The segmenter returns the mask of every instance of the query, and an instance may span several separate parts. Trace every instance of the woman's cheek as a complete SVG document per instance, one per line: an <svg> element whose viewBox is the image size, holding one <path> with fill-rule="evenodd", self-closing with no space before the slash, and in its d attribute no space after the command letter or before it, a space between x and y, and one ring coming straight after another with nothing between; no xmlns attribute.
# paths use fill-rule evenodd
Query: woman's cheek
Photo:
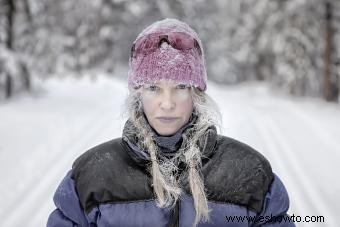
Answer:
<svg viewBox="0 0 340 227"><path fill-rule="evenodd" d="M191 95L189 91L187 90L183 91L178 91L176 94L176 99L181 102L183 102L190 101L191 99Z"/></svg>
<svg viewBox="0 0 340 227"><path fill-rule="evenodd" d="M157 98L157 96L155 92L148 91L144 91L142 94L142 99L144 99L146 101L152 100L156 98Z"/></svg>

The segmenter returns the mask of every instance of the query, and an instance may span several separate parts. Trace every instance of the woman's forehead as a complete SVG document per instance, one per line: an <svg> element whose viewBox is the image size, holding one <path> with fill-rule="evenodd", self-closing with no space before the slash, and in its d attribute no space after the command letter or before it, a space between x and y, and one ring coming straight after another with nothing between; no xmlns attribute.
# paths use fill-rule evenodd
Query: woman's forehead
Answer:
<svg viewBox="0 0 340 227"><path fill-rule="evenodd" d="M185 84L187 83L175 81L167 79L161 79L159 80L158 80L154 82L149 84L149 85L153 84L151 85L166 86L177 86L179 84Z"/></svg>

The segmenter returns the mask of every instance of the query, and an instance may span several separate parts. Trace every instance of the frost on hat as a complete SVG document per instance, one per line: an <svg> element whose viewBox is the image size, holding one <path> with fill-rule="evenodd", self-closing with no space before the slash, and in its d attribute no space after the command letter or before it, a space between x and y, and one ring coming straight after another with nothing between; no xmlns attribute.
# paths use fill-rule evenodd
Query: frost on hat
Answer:
<svg viewBox="0 0 340 227"><path fill-rule="evenodd" d="M201 55L193 49L183 51L174 48L165 42L163 42L160 48L149 54L138 54L134 57L130 57L129 61L128 84L129 88L135 88L140 86L140 85L152 83L162 79L172 80L176 82L191 85L198 88L203 91L205 91L207 78L205 65L204 54L201 41L196 32L185 23L176 19L170 19L169 18L155 22L146 28L139 34L134 42L136 42L141 37L155 33L163 33L180 32L185 33L196 39L201 49Z"/></svg>

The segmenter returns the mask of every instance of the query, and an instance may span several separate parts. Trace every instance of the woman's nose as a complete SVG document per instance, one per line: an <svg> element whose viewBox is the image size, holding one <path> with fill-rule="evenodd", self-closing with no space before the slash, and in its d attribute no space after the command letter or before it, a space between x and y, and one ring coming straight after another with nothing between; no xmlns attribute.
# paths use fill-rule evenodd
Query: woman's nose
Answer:
<svg viewBox="0 0 340 227"><path fill-rule="evenodd" d="M175 105L175 101L174 99L170 93L164 93L161 98L161 100L160 107L165 110L170 110L174 108L176 104Z"/></svg>

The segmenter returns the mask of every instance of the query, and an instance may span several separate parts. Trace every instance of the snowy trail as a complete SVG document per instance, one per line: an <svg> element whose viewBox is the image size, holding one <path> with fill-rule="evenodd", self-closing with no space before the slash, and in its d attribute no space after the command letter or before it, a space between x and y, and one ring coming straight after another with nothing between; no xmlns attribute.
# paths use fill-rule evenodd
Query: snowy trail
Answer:
<svg viewBox="0 0 340 227"><path fill-rule="evenodd" d="M291 201L296 201L301 200L306 202L300 204L294 203L291 204L292 212L296 215L325 215L331 213L324 200L322 199L311 181L304 171L304 167L301 163L301 160L294 151L298 150L290 145L289 137L283 133L283 131L279 127L276 121L275 121L267 115L265 115L263 121L263 126L268 133L267 138L271 138L265 142L265 145L270 145L269 149L271 153L268 158L276 157L273 165L278 166L279 172L284 172L287 176L284 181L288 189ZM261 119L259 114L257 114L257 120Z"/></svg>
<svg viewBox="0 0 340 227"><path fill-rule="evenodd" d="M339 183L334 181L338 167L340 150L339 141L336 137L340 132L339 106L321 103L313 104L296 99L288 99L270 93L261 86L240 86L236 89L232 87L223 91L213 92L212 96L216 99L224 114L230 115L224 118L224 128L228 127L229 132L224 134L232 136L248 143L265 155L271 162L273 169L284 182L290 196L291 204L289 213L304 217L308 215L324 215L326 223L321 226L337 226L336 217L340 209L338 202L340 196L336 194L340 191ZM320 226L320 223L302 223L296 223L297 226Z"/></svg>
<svg viewBox="0 0 340 227"><path fill-rule="evenodd" d="M339 191L339 186L333 183L336 178L335 171L338 165L340 150L336 143L337 141L332 131L337 130L337 128L325 127L327 124L327 119L322 121L313 115L319 112L311 113L301 108L307 107L288 100L281 100L275 107L275 112L260 111L262 110L253 104L253 112L258 115L258 119L264 118L259 121L264 123L264 127L271 133L269 138L277 143L276 148L267 156L272 157L275 155L280 157L280 160L284 160L285 168L280 171L285 171L289 177L286 178L290 193L291 201L298 201L303 199L302 207L299 209L296 203L292 203L292 211L297 215L323 215L330 226L336 226L336 222L335 218L340 208L335 199L327 196L327 192L331 191L330 188L325 188L324 185L333 185L338 189L333 191L335 193ZM328 112L324 112L322 117L326 116ZM312 226L309 222L306 226ZM339 127L339 118L337 122Z"/></svg>
<svg viewBox="0 0 340 227"><path fill-rule="evenodd" d="M339 196L334 197L335 193L339 192L339 188L333 180L337 178L335 169L337 169L339 160L338 156L340 151L338 147L334 142L330 143L324 138L332 138L333 135L326 130L321 128L316 121L312 121L308 122L309 115L299 115L304 118L297 118L295 114L297 110L302 113L300 108L293 108L294 115L285 114L281 119L289 118L297 120L293 133L288 133L292 127L287 122L271 120L271 125L276 124L275 130L275 134L279 134L281 139L284 143L280 145L284 147L284 152L290 157L289 164L287 169L294 172L290 175L290 179L297 179L296 185L306 196L305 205L304 210L296 211L295 214L308 215L323 215L327 221L331 226L336 226L336 217L340 208L336 200ZM324 187L327 186L336 186L333 189L334 195L328 197L327 192L332 191L331 187ZM291 197L292 201L302 199L294 193ZM292 189L293 193L299 189ZM285 113L283 109L281 113Z"/></svg>
<svg viewBox="0 0 340 227"><path fill-rule="evenodd" d="M83 128L78 128L78 134L82 136L75 142L74 138L70 139L64 137L65 144L58 148L53 150L53 154L47 162L45 161L42 167L45 171L44 174L49 177L44 177L38 182L32 181L27 185L30 190L23 192L29 194L30 196L25 198L23 194L15 203L16 204L22 203L22 206L17 207L11 215L7 216L7 220L3 224L6 226L17 226L17 217L21 217L23 220L27 220L28 226L36 226L38 219L38 215L42 213L47 204L46 198L40 195L47 195L52 190L56 190L50 186L55 182L59 181L60 176L60 172L70 168L70 160L74 160L76 157L74 152L62 152L65 151L85 151L88 147L88 141L89 141L96 136L100 135L107 124L107 119L110 118L108 112L98 121L98 112L83 125ZM40 208L35 209L32 221L32 215L30 212L32 204L45 205ZM58 160L58 165L54 165L56 160ZM85 130L89 128L90 126L92 130Z"/></svg>
<svg viewBox="0 0 340 227"><path fill-rule="evenodd" d="M57 186L70 168L74 160L82 153L93 146L113 138L121 136L121 131L124 123L120 117L122 105L127 92L125 81L103 79L94 84L86 80L74 82L53 80L39 85L45 89L43 95L28 97L19 97L7 103L0 103L0 136L1 140L0 147L0 177L4 183L0 188L4 200L0 208L1 226L8 227L28 226L33 227L45 226L49 214L54 208L52 197ZM278 174L285 184L291 200L291 207L289 213L302 216L311 215L324 215L326 223L296 223L297 226L307 227L312 226L336 226L336 216L340 210L339 199L340 183L333 180L337 178L338 163L340 159L340 149L337 137L340 133L340 110L339 106L316 101L303 101L273 94L261 84L249 84L232 87L222 87L210 83L208 92L219 105L223 116L222 134L235 138L250 145L262 153L270 160L274 172Z"/></svg>
<svg viewBox="0 0 340 227"><path fill-rule="evenodd" d="M67 124L58 124L58 121L54 126L54 134L48 135L44 141L36 142L36 147L31 147L27 156L31 159L30 164L26 166L25 171L15 171L15 167L11 165L6 165L13 171L13 175L17 180L20 176L20 185L26 185L13 191L9 190L4 191L5 198L10 198L5 205L6 209L0 209L0 217L3 221L1 226L22 226L23 222L27 226L45 226L47 217L53 208L52 196L58 184L71 166L76 157L92 146L118 135L114 135L117 131L116 126L121 124L118 121L120 112L109 102L101 102L107 94L111 101L116 97L121 100L125 92L121 86L110 87L116 92L108 92L94 96L93 103L91 100L92 90L96 93L105 87L102 85L96 88L88 89L91 85L86 85L83 99L89 100L88 104L95 108L84 108L84 112L80 111L81 109L74 108L67 102L70 97L75 96L67 92L59 98L60 102L65 102L62 109L59 114L66 116L71 116L72 121L68 121ZM45 104L38 101L37 105L32 108L42 108ZM15 181L8 181L6 187L15 186ZM42 123L37 130L42 130L44 126ZM19 157L23 155L20 151L16 151ZM5 213L9 210L16 211L14 212ZM51 89L55 89L53 83ZM19 164L26 164L19 161ZM111 82L110 86L115 85ZM54 95L61 96L58 94L52 94ZM4 134L3 130L0 134Z"/></svg>

